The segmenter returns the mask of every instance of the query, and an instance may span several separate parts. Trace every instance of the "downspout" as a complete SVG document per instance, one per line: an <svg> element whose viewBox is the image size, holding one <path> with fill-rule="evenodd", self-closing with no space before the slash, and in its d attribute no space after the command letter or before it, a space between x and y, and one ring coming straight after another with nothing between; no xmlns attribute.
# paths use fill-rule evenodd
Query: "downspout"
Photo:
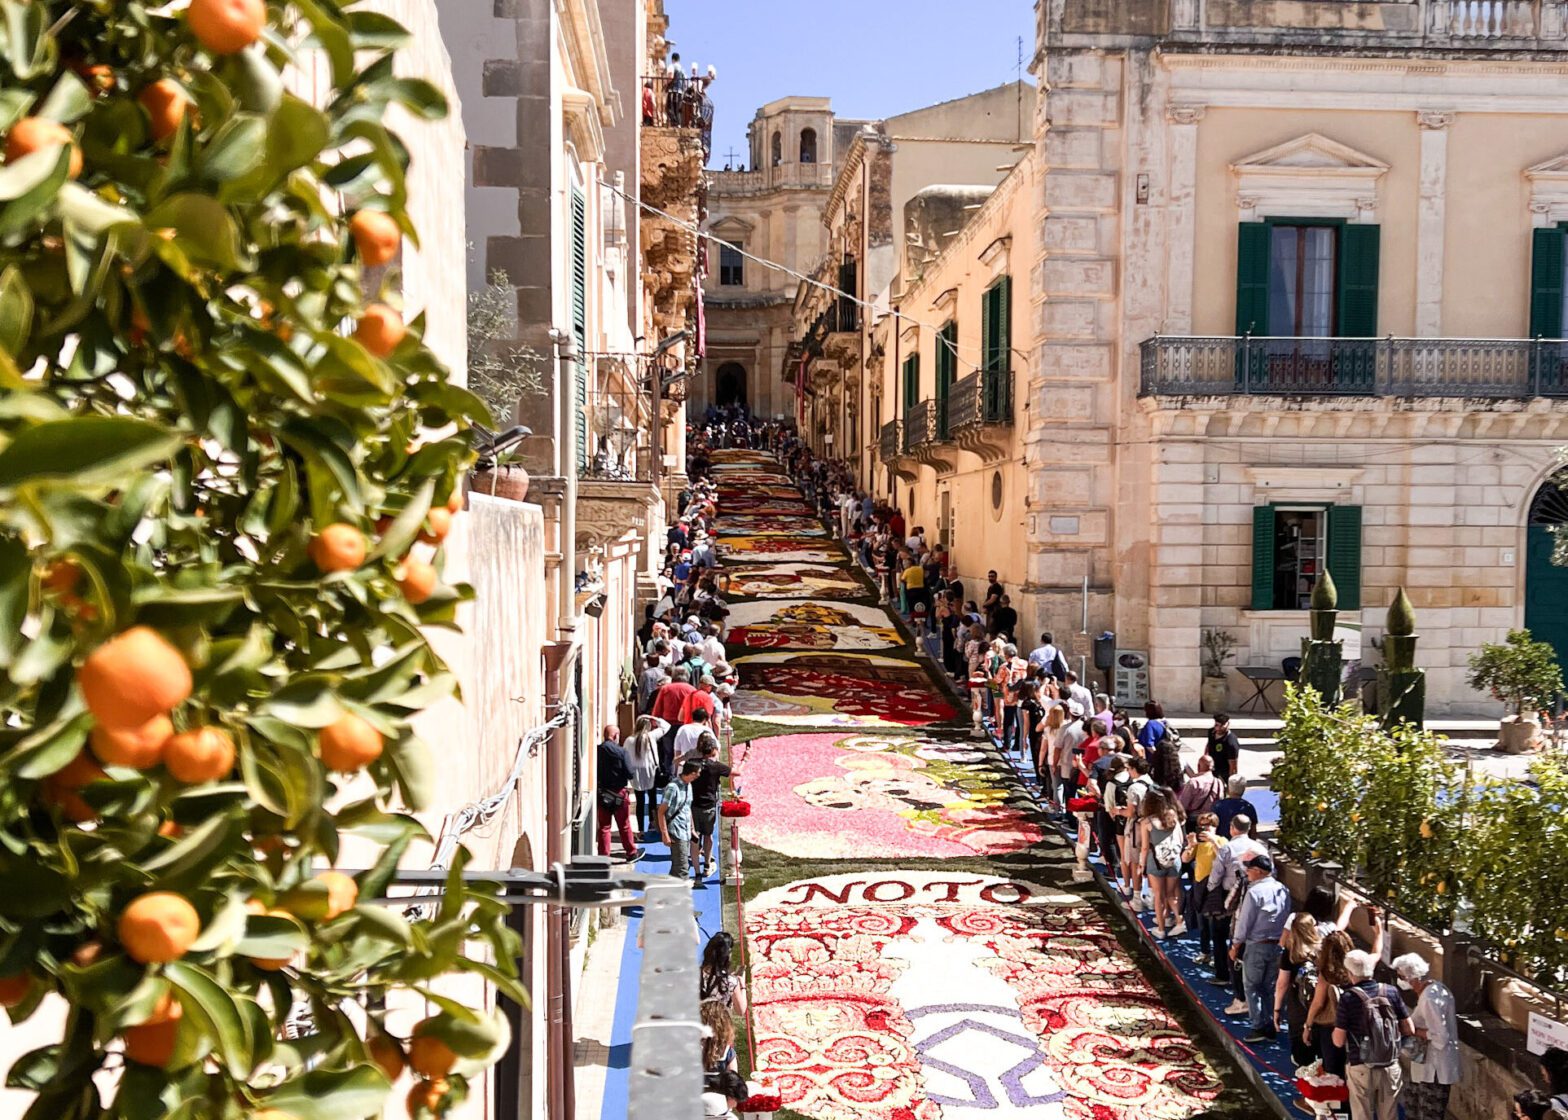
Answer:
<svg viewBox="0 0 1568 1120"><path fill-rule="evenodd" d="M894 319L893 334L895 346L893 369L894 373L894 382L893 415L896 422L902 423L903 393L902 379L903 375L901 357L901 333L900 314L896 304L893 308ZM897 505L897 492L896 473L890 465L890 494L889 501L896 509ZM894 462L901 452L901 433L895 431Z"/></svg>

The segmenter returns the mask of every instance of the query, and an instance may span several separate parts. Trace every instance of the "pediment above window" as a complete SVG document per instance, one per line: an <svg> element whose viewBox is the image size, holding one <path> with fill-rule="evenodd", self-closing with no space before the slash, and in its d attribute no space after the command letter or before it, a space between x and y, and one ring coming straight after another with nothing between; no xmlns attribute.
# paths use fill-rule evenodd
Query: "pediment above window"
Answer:
<svg viewBox="0 0 1568 1120"><path fill-rule="evenodd" d="M1309 133L1233 163L1230 168L1236 183L1238 208L1243 221L1277 217L1332 217L1358 222L1375 222L1380 186L1390 166L1374 157L1316 133Z"/></svg>
<svg viewBox="0 0 1568 1120"><path fill-rule="evenodd" d="M1530 186L1530 205L1532 224L1537 227L1549 227L1568 220L1568 153L1527 169L1524 174Z"/></svg>
<svg viewBox="0 0 1568 1120"><path fill-rule="evenodd" d="M744 242L756 228L754 224L736 216L730 215L712 223L709 227L709 232L722 240L732 242Z"/></svg>

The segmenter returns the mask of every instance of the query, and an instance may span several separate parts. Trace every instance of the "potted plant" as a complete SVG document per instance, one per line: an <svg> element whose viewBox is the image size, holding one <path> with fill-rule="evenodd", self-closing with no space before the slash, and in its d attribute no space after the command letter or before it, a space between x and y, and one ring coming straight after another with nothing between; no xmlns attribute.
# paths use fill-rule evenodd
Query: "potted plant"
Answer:
<svg viewBox="0 0 1568 1120"><path fill-rule="evenodd" d="M1231 659L1238 644L1237 640L1228 630L1208 629L1203 632L1201 646L1201 666L1202 670L1201 703L1203 711L1209 713L1225 711L1228 700L1228 684L1226 678L1226 664Z"/></svg>
<svg viewBox="0 0 1568 1120"><path fill-rule="evenodd" d="M1475 689L1488 691L1493 698L1506 704L1512 713L1501 720L1498 747L1508 753L1524 753L1540 746L1540 724L1533 713L1562 691L1564 682L1554 649L1550 644L1534 640L1527 629L1511 630L1504 644L1486 644L1469 659L1469 683Z"/></svg>

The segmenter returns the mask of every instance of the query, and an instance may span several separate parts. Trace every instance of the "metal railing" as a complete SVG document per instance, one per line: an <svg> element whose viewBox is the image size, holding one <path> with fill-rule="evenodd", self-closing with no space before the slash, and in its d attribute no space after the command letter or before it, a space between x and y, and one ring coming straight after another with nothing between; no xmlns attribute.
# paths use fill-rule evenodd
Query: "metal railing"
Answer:
<svg viewBox="0 0 1568 1120"><path fill-rule="evenodd" d="M588 392L583 409L583 447L579 477L610 481L651 482L653 478L653 456L649 423L644 420L652 402L643 391L624 388L607 388Z"/></svg>
<svg viewBox="0 0 1568 1120"><path fill-rule="evenodd" d="M905 421L907 444L911 449L943 442L949 439L946 400L927 399L919 402L908 411Z"/></svg>
<svg viewBox="0 0 1568 1120"><path fill-rule="evenodd" d="M1262 42L1283 42L1309 29L1317 36L1339 36L1363 44L1439 47L1458 45L1468 48L1529 49L1561 52L1568 48L1568 4L1563 0L1408 0L1409 17L1374 30L1365 27L1351 5L1327 6L1347 9L1343 15L1330 14L1306 23L1290 18L1263 26L1235 25L1233 5L1215 0L1177 0L1172 5L1172 36L1180 40L1200 36Z"/></svg>
<svg viewBox="0 0 1568 1120"><path fill-rule="evenodd" d="M959 380L953 384L948 398L947 429L951 432L988 425L1009 425L1013 423L1013 390L1011 369L979 371Z"/></svg>
<svg viewBox="0 0 1568 1120"><path fill-rule="evenodd" d="M905 449L905 442L902 422L896 419L883 424L879 432L879 458L885 463L891 462L901 456Z"/></svg>
<svg viewBox="0 0 1568 1120"><path fill-rule="evenodd" d="M678 79L671 75L644 76L642 87L644 94L640 110L643 126L654 127L712 128L714 102L706 91L707 79L684 76ZM651 87L651 100L645 93Z"/></svg>
<svg viewBox="0 0 1568 1120"><path fill-rule="evenodd" d="M1540 339L1293 338L1240 336L1156 337L1141 346L1141 390L1143 395L1229 396L1235 395L1443 397L1510 399L1533 397L1568 397L1568 341Z"/></svg>

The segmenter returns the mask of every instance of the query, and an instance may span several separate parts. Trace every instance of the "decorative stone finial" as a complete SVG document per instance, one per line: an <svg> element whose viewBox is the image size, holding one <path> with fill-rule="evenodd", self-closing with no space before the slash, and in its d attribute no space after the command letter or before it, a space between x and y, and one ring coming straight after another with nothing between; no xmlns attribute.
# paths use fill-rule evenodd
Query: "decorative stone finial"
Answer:
<svg viewBox="0 0 1568 1120"><path fill-rule="evenodd" d="M1391 636L1404 637L1413 635L1415 631L1415 618L1412 604L1404 588L1400 586L1388 611L1386 623L1386 633Z"/></svg>
<svg viewBox="0 0 1568 1120"><path fill-rule="evenodd" d="M1314 587L1311 596L1311 609L1321 611L1331 611L1337 609L1337 589L1330 572L1326 567Z"/></svg>

